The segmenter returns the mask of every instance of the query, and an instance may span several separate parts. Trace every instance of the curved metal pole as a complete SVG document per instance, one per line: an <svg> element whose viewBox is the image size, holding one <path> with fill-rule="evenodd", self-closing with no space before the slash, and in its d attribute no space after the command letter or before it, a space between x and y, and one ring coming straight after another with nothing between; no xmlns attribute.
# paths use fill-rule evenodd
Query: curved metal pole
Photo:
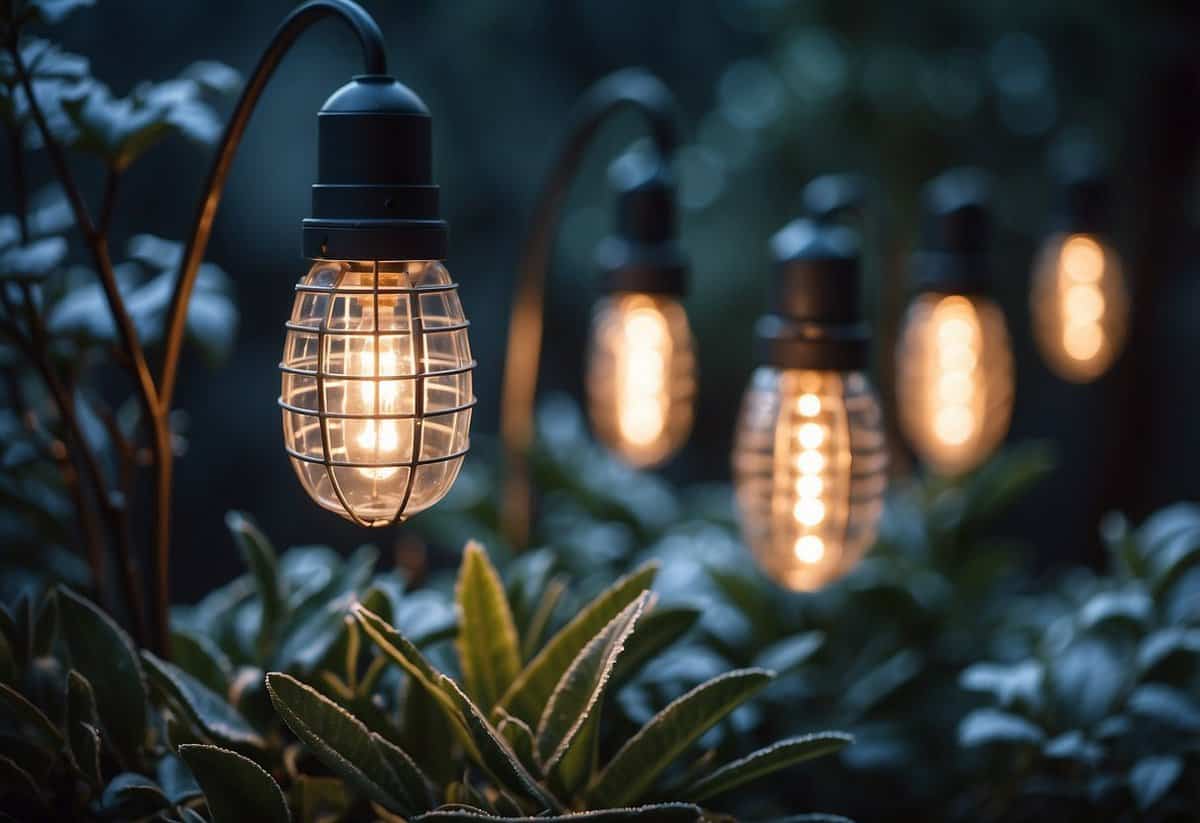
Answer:
<svg viewBox="0 0 1200 823"><path fill-rule="evenodd" d="M588 146L611 115L626 109L635 110L646 118L656 148L665 160L671 158L677 146L676 105L673 94L655 77L642 69L624 69L608 76L593 85L584 95L570 119L567 140L538 197L529 232L522 247L510 320L502 390L500 430L504 462L501 517L502 530L514 548L523 548L529 540L532 494L528 455L534 432L533 416L544 319L544 290L559 224L571 184L582 163Z"/></svg>
<svg viewBox="0 0 1200 823"><path fill-rule="evenodd" d="M165 350L157 393L155 431L159 440L169 436L166 422L176 383L189 301L211 232L220 200L236 151L261 94L283 58L301 35L314 24L330 16L342 19L356 34L362 48L365 73L379 75L387 72L383 36L376 22L361 6L351 0L311 0L293 11L278 27L245 87L223 135L204 187L188 243L181 259L179 275L171 301L165 335ZM164 654L169 654L169 594L170 510L173 459L168 443L162 443L157 455L155 482L156 520L154 530L153 572L155 646Z"/></svg>

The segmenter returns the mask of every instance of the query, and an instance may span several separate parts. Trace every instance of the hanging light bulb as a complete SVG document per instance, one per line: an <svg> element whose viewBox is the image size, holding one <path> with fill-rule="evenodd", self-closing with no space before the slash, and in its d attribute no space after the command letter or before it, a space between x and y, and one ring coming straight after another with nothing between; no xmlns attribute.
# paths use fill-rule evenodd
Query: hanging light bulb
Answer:
<svg viewBox="0 0 1200 823"><path fill-rule="evenodd" d="M1045 241L1035 263L1031 292L1031 308L1035 338L1045 361L1058 376L1073 382L1091 382L1106 372L1120 352L1124 342L1128 313L1128 298L1122 264L1116 252L1104 242L1108 227L1108 182L1091 166L1068 169L1055 231Z"/></svg>
<svg viewBox="0 0 1200 823"><path fill-rule="evenodd" d="M886 487L887 456L879 406L866 374L868 335L859 306L859 259L852 232L799 219L778 233L771 242L778 267L771 313L760 319L756 333L766 362L755 370L743 400L733 451L733 472L744 537L761 568L779 584L798 591L816 590L853 570L875 539Z"/></svg>
<svg viewBox="0 0 1200 823"><path fill-rule="evenodd" d="M987 297L985 182L978 172L963 169L941 175L927 190L928 215L925 241L914 262L914 276L918 291L905 316L896 353L896 387L900 423L906 437L920 458L942 474L957 475L976 467L996 449L1008 431L1013 401L1013 366L1008 334L1001 308Z"/></svg>
<svg viewBox="0 0 1200 823"><path fill-rule="evenodd" d="M468 450L473 391L468 325L454 284L444 266L446 225L437 216L437 187L431 185L430 118L419 98L389 77L361 76L331 97L319 114L320 182L314 186L314 217L304 221L304 252L316 262L298 284L284 349L280 398L286 450L303 487L319 505L364 526L382 526L430 507L450 490Z"/></svg>
<svg viewBox="0 0 1200 823"><path fill-rule="evenodd" d="M588 352L586 382L589 414L599 440L633 467L650 467L664 462L684 444L691 430L696 383L696 361L690 327L680 299L685 290L686 264L675 240L674 194L666 171L658 159L629 152L614 164L611 175L618 192L618 231L601 243L597 255L604 277L605 295L595 309Z"/></svg>

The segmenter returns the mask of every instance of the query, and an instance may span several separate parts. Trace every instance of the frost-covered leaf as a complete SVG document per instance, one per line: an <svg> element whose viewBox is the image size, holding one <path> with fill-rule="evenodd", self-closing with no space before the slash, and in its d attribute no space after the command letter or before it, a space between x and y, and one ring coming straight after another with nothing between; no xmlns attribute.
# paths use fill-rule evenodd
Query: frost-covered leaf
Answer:
<svg viewBox="0 0 1200 823"><path fill-rule="evenodd" d="M191 744L179 746L179 754L188 765L204 793L206 802L214 823L290 823L291 815L282 791L269 774L255 762L239 754L215 746Z"/></svg>
<svg viewBox="0 0 1200 823"><path fill-rule="evenodd" d="M154 685L177 704L194 724L217 743L236 748L241 747L265 748L267 743L236 709L198 680L178 667L157 657L148 651L142 651L142 657Z"/></svg>
<svg viewBox="0 0 1200 823"><path fill-rule="evenodd" d="M0 253L0 280L36 280L44 278L58 267L67 256L67 243L63 237L49 237L41 240L36 240L24 246L13 246Z"/></svg>
<svg viewBox="0 0 1200 823"><path fill-rule="evenodd" d="M483 547L471 541L465 548L455 589L459 621L458 648L465 689L477 705L486 713L499 701L520 671L521 659L517 633L504 588Z"/></svg>
<svg viewBox="0 0 1200 823"><path fill-rule="evenodd" d="M960 676L960 684L965 690L989 693L1003 709L1015 706L1023 706L1035 711L1039 710L1043 702L1042 695L1045 673L1040 661L1027 660L1012 664L977 663L968 667Z"/></svg>
<svg viewBox="0 0 1200 823"><path fill-rule="evenodd" d="M585 791L590 802L616 806L633 802L644 795L664 769L710 728L767 685L774 675L759 668L733 671L702 684L669 704L623 745Z"/></svg>
<svg viewBox="0 0 1200 823"><path fill-rule="evenodd" d="M968 748L977 746L997 744L1020 745L1040 745L1045 739L1045 733L1031 722L1020 716L990 708L973 710L960 722L958 736L960 745Z"/></svg>
<svg viewBox="0 0 1200 823"><path fill-rule="evenodd" d="M851 735L840 732L820 732L782 740L725 765L706 775L685 788L681 793L700 802L732 790L744 784L804 761L816 758L839 751L854 740Z"/></svg>
<svg viewBox="0 0 1200 823"><path fill-rule="evenodd" d="M107 737L130 762L137 762L146 737L147 727L147 690L140 664L132 641L109 616L92 603L61 585L57 590L60 627L71 664L92 686L101 723Z"/></svg>
<svg viewBox="0 0 1200 823"><path fill-rule="evenodd" d="M502 817L465 809L447 809L434 811L415 818L414 823L622 823L629 821L651 823L694 823L702 818L702 810L697 806L681 803L664 803L646 806L592 811L559 816L553 815L540 815L536 817Z"/></svg>

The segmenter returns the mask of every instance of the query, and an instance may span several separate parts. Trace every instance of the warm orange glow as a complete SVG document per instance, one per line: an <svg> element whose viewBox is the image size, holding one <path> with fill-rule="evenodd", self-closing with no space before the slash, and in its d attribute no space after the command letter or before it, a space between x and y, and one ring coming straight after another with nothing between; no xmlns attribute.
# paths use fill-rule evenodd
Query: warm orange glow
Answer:
<svg viewBox="0 0 1200 823"><path fill-rule="evenodd" d="M756 370L744 398L733 458L735 484L744 535L761 568L781 585L797 590L815 590L851 571L874 540L886 482L886 457L879 408L863 374L763 368Z"/></svg>
<svg viewBox="0 0 1200 823"><path fill-rule="evenodd" d="M1097 378L1107 370L1123 345L1128 307L1128 300L1120 264L1115 254L1089 234L1054 235L1045 244L1035 268L1031 298L1035 334L1039 347L1051 368L1064 379L1076 382L1086 382Z"/></svg>
<svg viewBox="0 0 1200 823"><path fill-rule="evenodd" d="M985 298L930 293L919 296L909 309L897 354L897 388L901 423L907 438L922 459L944 474L958 474L974 467L994 450L1006 433L1011 412L1012 396L1012 369L1006 329L1000 309Z"/></svg>
<svg viewBox="0 0 1200 823"><path fill-rule="evenodd" d="M436 262L387 263L319 261L300 282L285 344L281 397L286 445L302 485L321 506L364 525L382 525L432 506L447 493L458 473L467 447L473 393L470 368L473 364L461 306L446 269Z"/></svg>
<svg viewBox="0 0 1200 823"><path fill-rule="evenodd" d="M588 363L589 410L599 439L631 465L645 467L660 463L672 455L686 439L691 427L693 397L695 389L695 364L690 331L682 306L673 298L636 293L622 293L601 302L596 311Z"/></svg>

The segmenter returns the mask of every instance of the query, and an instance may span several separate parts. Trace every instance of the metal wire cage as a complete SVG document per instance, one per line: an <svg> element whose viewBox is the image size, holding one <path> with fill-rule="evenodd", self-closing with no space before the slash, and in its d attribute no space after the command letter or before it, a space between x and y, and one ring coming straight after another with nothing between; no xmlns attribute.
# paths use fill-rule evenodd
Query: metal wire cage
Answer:
<svg viewBox="0 0 1200 823"><path fill-rule="evenodd" d="M303 487L319 505L363 526L383 526L433 506L450 490L468 450L473 393L468 326L454 283L442 263L434 261L317 261L299 283L285 341L280 399L286 450Z"/></svg>
<svg viewBox="0 0 1200 823"><path fill-rule="evenodd" d="M734 481L744 535L753 555L766 573L782 586L801 591L816 590L852 571L875 540L886 488L887 453L880 409L864 373L786 369L764 366L754 372L744 397L733 456Z"/></svg>

